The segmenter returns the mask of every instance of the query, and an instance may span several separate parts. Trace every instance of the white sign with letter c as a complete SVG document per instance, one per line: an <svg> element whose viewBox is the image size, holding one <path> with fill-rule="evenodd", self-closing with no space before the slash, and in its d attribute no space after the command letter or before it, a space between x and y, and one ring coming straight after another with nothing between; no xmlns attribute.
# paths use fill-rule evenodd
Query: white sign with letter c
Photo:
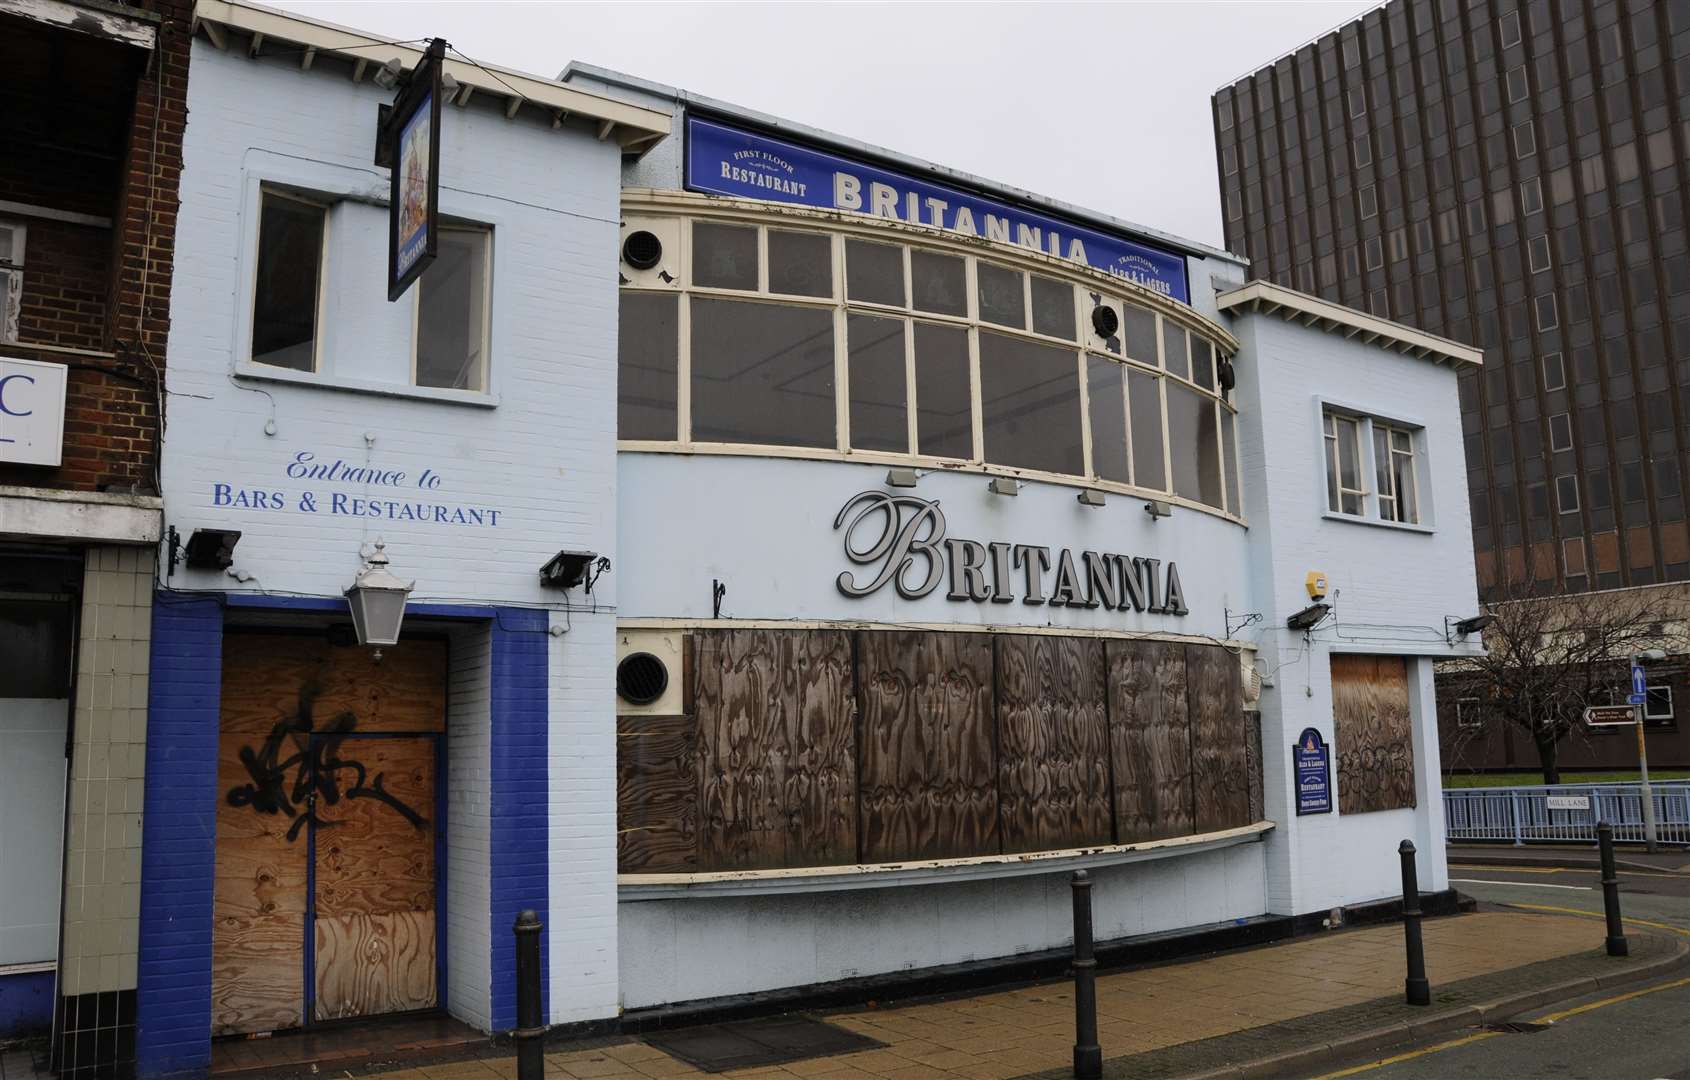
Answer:
<svg viewBox="0 0 1690 1080"><path fill-rule="evenodd" d="M64 365L0 356L0 462L31 465L54 466L61 465L67 380L67 369Z"/></svg>

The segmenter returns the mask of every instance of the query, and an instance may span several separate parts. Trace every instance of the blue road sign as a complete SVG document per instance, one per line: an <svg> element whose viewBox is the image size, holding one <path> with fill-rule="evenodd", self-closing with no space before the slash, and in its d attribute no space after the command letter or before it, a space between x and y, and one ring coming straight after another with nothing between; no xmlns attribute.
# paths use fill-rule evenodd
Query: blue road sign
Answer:
<svg viewBox="0 0 1690 1080"><path fill-rule="evenodd" d="M1631 668L1631 692L1629 696L1629 703L1633 705L1640 705L1646 702L1646 683L1643 668L1639 665L1634 664Z"/></svg>

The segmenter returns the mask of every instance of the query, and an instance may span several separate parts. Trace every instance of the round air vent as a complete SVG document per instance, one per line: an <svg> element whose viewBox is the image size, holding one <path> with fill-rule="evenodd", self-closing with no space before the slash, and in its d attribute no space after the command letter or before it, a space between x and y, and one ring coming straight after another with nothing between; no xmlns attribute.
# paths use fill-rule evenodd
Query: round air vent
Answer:
<svg viewBox="0 0 1690 1080"><path fill-rule="evenodd" d="M1120 318L1114 309L1106 305L1099 305L1093 309L1091 319L1094 330L1099 337L1108 338L1115 336L1120 327Z"/></svg>
<svg viewBox="0 0 1690 1080"><path fill-rule="evenodd" d="M649 652L636 652L625 656L618 664L616 674L616 687L619 696L633 705L647 705L657 700L667 688L668 678L667 668L659 658Z"/></svg>
<svg viewBox="0 0 1690 1080"><path fill-rule="evenodd" d="M661 240L653 233L644 229L630 233L626 238L622 248L622 258L631 267L638 270L647 270L656 266L662 258L663 250Z"/></svg>

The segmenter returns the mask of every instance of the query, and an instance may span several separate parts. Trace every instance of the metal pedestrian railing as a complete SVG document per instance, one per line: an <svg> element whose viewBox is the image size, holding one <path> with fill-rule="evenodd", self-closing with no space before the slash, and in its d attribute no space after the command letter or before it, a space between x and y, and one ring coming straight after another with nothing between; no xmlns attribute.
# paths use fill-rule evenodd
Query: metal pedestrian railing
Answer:
<svg viewBox="0 0 1690 1080"><path fill-rule="evenodd" d="M1639 783L1610 784L1450 789L1443 791L1447 838L1452 841L1502 841L1520 845L1536 842L1597 842L1597 824L1611 824L1615 842L1644 842L1642 793ZM1690 844L1690 782L1670 781L1651 783L1658 843Z"/></svg>

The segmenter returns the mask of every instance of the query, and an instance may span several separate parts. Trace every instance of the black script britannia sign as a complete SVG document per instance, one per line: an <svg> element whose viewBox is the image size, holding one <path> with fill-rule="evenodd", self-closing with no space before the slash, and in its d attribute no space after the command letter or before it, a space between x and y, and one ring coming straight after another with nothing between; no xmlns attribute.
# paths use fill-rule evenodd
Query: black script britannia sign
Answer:
<svg viewBox="0 0 1690 1080"><path fill-rule="evenodd" d="M921 599L946 584L946 598L953 601L1028 604L1139 611L1178 616L1188 614L1176 563L1155 558L1059 548L1031 544L950 537L938 501L871 490L851 497L837 513L833 528L843 532L844 557L859 570L842 571L835 580L840 593L855 598L870 596L890 584L904 599Z"/></svg>

